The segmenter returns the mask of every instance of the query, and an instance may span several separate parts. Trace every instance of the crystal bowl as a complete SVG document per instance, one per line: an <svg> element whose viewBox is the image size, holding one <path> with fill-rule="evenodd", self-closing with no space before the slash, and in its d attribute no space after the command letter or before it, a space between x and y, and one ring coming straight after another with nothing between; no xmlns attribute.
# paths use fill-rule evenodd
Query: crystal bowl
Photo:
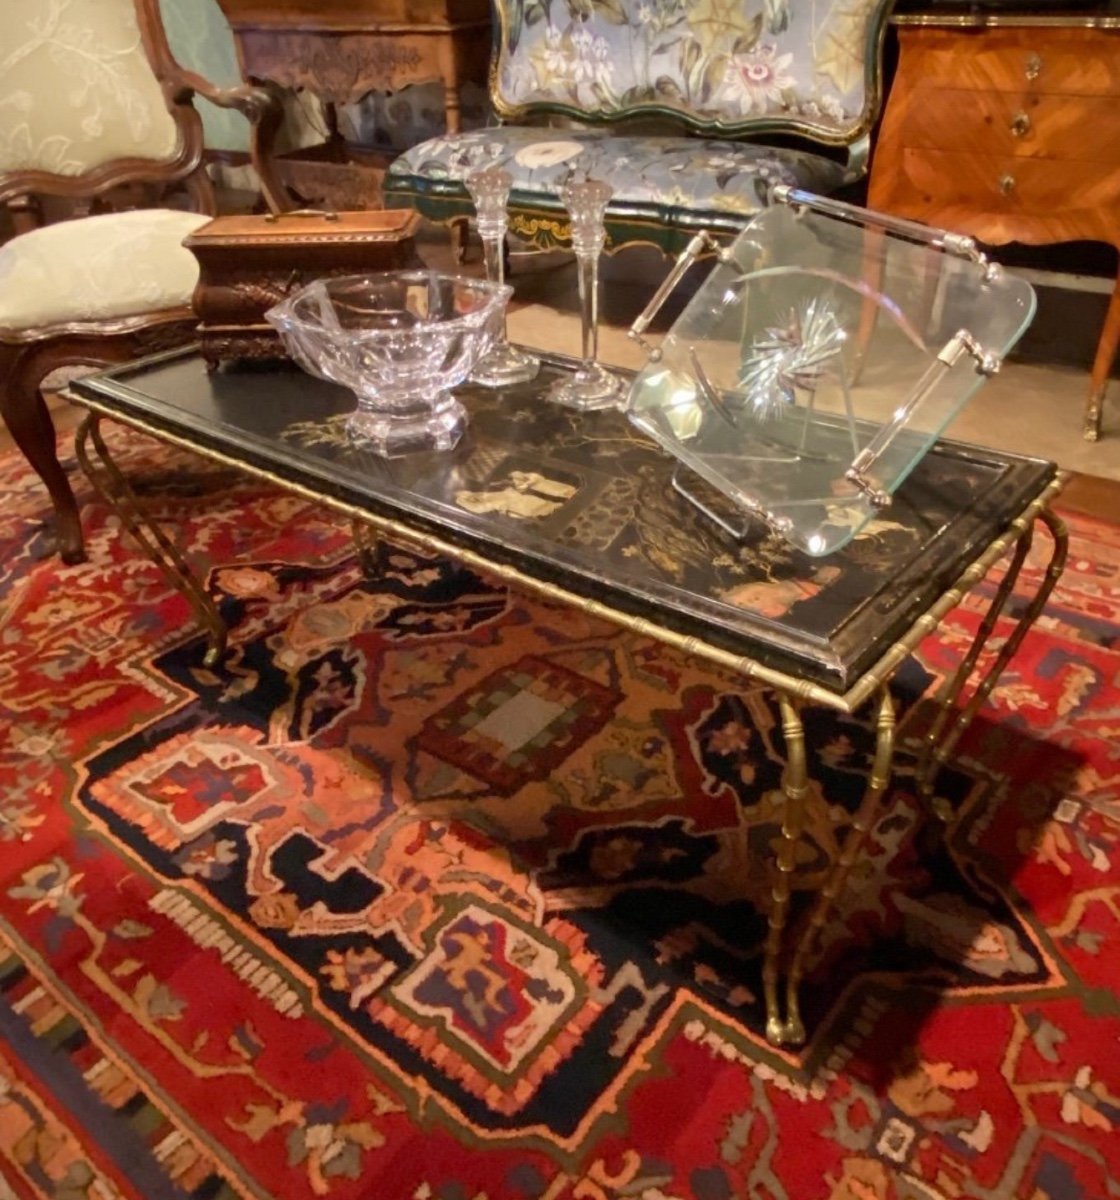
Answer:
<svg viewBox="0 0 1120 1200"><path fill-rule="evenodd" d="M422 450L447 450L456 444L467 426L467 412L450 391L466 379L503 326L504 310L513 289L501 284L428 270L403 270L315 280L269 310L264 316L278 331L290 355L308 372L346 387L355 393L359 405L348 421L349 433L387 457Z"/></svg>

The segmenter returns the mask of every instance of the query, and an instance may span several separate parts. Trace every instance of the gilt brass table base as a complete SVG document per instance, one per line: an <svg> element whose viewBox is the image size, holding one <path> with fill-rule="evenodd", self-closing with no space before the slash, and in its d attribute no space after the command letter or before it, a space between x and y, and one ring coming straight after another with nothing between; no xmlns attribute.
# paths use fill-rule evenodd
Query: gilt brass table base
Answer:
<svg viewBox="0 0 1120 1200"><path fill-rule="evenodd" d="M922 743L914 780L919 797L944 820L951 815L936 795L937 776L1044 607L1063 569L1069 541L1063 524L1047 507L1063 484L1061 477L1046 487L964 571L948 590L845 693L839 693L570 591L420 529L304 487L263 468L131 418L128 423L160 439L261 478L338 511L351 519L357 553L367 567L376 540L381 537L453 558L525 590L540 594L669 645L771 690L779 705L787 755L782 780L781 837L776 855L762 971L768 1040L776 1046L801 1044L806 1038L798 998L806 967L867 836L880 814L890 781L896 741L896 716L889 682L917 645L1008 552L1010 563L957 670L942 683L935 696L936 715ZM806 918L790 930L792 883L805 816L805 798L810 785L801 708L819 704L850 714L874 701L876 738L872 768L864 794L841 849ZM174 543L149 516L110 455L99 429L101 414L83 397L90 410L77 431L77 457L92 483L143 549L187 601L207 636L206 664L215 665L224 653L227 631L214 602ZM1037 590L976 681L966 703L960 701L1020 577L1039 524L1049 530L1052 552Z"/></svg>
<svg viewBox="0 0 1120 1200"><path fill-rule="evenodd" d="M198 579L180 550L147 513L123 473L111 457L100 431L101 415L91 409L77 428L75 443L76 457L94 489L116 514L143 551L187 601L209 641L203 662L209 667L217 665L224 655L227 639L227 628L212 598Z"/></svg>

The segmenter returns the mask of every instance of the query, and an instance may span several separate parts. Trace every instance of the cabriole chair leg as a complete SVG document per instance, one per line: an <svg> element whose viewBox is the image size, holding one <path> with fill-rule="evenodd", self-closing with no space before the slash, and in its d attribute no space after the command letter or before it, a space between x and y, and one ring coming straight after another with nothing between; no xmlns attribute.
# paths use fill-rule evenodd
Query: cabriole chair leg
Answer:
<svg viewBox="0 0 1120 1200"><path fill-rule="evenodd" d="M27 347L0 347L0 413L13 439L47 488L54 510L57 549L64 562L72 564L84 561L85 552L77 503L67 475L58 458L54 425L40 389L42 377L27 360Z"/></svg>

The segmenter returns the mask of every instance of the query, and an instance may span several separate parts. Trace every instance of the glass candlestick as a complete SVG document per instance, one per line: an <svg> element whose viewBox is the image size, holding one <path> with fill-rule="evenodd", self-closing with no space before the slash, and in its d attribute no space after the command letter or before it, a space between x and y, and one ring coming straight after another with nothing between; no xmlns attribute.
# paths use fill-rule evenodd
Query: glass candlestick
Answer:
<svg viewBox="0 0 1120 1200"><path fill-rule="evenodd" d="M570 216L572 249L576 255L581 312L582 360L577 372L552 386L548 393L549 399L567 406L587 411L615 407L623 402L627 394L627 386L621 378L597 362L598 346L598 326L599 260L606 238L604 213L613 191L607 183L590 179L567 184L560 189L560 196Z"/></svg>
<svg viewBox="0 0 1120 1200"><path fill-rule="evenodd" d="M487 279L496 284L504 284L504 244L508 225L507 206L512 180L510 173L496 166L473 171L466 179L466 186L476 207L478 232L483 244ZM499 387L532 379L539 372L540 360L510 345L506 335L505 315L503 311L500 327L495 330L491 346L470 377L473 382L492 387Z"/></svg>

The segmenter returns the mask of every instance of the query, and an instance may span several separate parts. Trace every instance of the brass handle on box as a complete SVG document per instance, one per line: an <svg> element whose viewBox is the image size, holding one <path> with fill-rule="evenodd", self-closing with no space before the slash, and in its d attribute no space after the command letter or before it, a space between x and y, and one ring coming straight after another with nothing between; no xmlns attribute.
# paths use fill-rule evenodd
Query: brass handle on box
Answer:
<svg viewBox="0 0 1120 1200"><path fill-rule="evenodd" d="M998 186L1002 195L1006 196L1010 194L1015 186L1015 180L1013 176L1009 174L1003 174L998 181Z"/></svg>
<svg viewBox="0 0 1120 1200"><path fill-rule="evenodd" d="M1025 76L1028 81L1032 81L1038 78L1041 73L1043 61L1040 55L1036 53L1032 53L1026 58L1025 69Z"/></svg>
<svg viewBox="0 0 1120 1200"><path fill-rule="evenodd" d="M319 217L329 221L336 221L340 218L336 211L310 208L291 210L279 213L268 212L264 218L267 223L274 223L282 218L293 217L301 218L312 217Z"/></svg>
<svg viewBox="0 0 1120 1200"><path fill-rule="evenodd" d="M1024 111L1020 110L1013 117L1010 123L1010 130L1013 136L1021 138L1025 136L1031 129L1031 120L1029 115Z"/></svg>

